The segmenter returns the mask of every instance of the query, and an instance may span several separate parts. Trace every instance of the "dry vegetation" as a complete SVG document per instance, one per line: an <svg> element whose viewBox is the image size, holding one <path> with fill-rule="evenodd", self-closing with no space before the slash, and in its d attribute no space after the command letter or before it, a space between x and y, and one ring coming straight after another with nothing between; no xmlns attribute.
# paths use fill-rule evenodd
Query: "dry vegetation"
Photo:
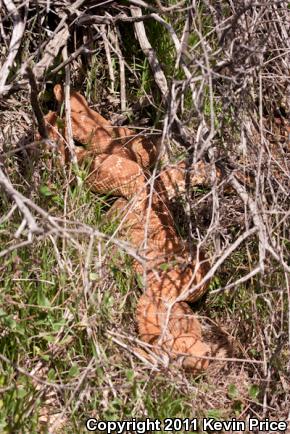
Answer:
<svg viewBox="0 0 290 434"><path fill-rule="evenodd" d="M290 373L289 356L290 335L289 320L290 291L289 274L289 213L290 93L289 6L286 1L173 1L23 0L0 0L0 235L1 239L0 264L0 431L4 433L27 432L85 432L84 421L89 416L104 420L142 418L190 417L246 420L251 417L289 420ZM105 215L113 199L91 194L83 183L87 173L73 163L65 171L56 165L53 154L32 141L34 132L41 129L42 114L56 108L51 89L58 82L83 93L92 106L117 125L130 124L138 128L163 134L166 145L165 165L184 157L191 163L203 158L216 164L228 178L231 188L220 185L208 190L200 188L175 199L177 223L181 235L203 246L211 260L211 281L208 296L194 307L209 330L214 327L232 342L233 357L225 363L213 362L207 373L196 378L173 367L159 366L153 369L136 356L134 310L141 291L131 270L132 249L115 235L116 224Z"/></svg>

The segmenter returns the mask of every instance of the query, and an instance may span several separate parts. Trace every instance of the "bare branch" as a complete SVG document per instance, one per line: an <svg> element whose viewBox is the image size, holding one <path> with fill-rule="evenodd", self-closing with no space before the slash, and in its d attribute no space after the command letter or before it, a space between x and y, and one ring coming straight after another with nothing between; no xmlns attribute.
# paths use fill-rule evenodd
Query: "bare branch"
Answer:
<svg viewBox="0 0 290 434"><path fill-rule="evenodd" d="M148 39L146 34L145 27L143 22L135 22L134 26L137 38L144 53L147 58L152 70L154 77L155 81L159 88L163 97L167 98L168 94L168 86L167 81L158 59L156 53L153 48ZM142 12L140 8L131 5L130 10L133 17L142 17Z"/></svg>
<svg viewBox="0 0 290 434"><path fill-rule="evenodd" d="M13 22L13 30L10 42L9 48L8 55L5 61L0 70L0 95L4 93L6 88L5 85L11 70L15 58L18 52L22 39L25 29L26 22L27 16L27 10L29 2L28 0L25 0L24 5L23 17L21 14L18 9L20 9L13 2L12 0L3 0L6 7L7 11L12 18Z"/></svg>

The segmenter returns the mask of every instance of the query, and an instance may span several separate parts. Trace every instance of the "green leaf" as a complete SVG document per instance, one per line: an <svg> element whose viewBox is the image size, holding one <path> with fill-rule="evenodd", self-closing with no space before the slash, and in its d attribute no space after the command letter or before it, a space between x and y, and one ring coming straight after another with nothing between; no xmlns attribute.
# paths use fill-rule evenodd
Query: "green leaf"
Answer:
<svg viewBox="0 0 290 434"><path fill-rule="evenodd" d="M169 267L169 264L167 263L162 263L164 264L160 264L160 269L163 271L167 271Z"/></svg>
<svg viewBox="0 0 290 434"><path fill-rule="evenodd" d="M51 335L45 335L47 336L43 336L43 340L44 339L49 343L53 343L55 341L55 337Z"/></svg>
<svg viewBox="0 0 290 434"><path fill-rule="evenodd" d="M17 322L9 315L2 309L0 309L0 320L3 319L3 324L11 330L16 331L17 329Z"/></svg>
<svg viewBox="0 0 290 434"><path fill-rule="evenodd" d="M23 387L19 387L17 391L18 398L23 398L25 397L27 392L26 391Z"/></svg>
<svg viewBox="0 0 290 434"><path fill-rule="evenodd" d="M64 319L62 319L53 323L52 324L52 329L54 332L58 332L66 323L66 320Z"/></svg>
<svg viewBox="0 0 290 434"><path fill-rule="evenodd" d="M54 369L50 369L47 375L48 380L50 381L54 381L56 376L55 370Z"/></svg>
<svg viewBox="0 0 290 434"><path fill-rule="evenodd" d="M41 357L44 361L49 361L50 360L50 356L47 354L42 354Z"/></svg>
<svg viewBox="0 0 290 434"><path fill-rule="evenodd" d="M126 371L126 376L128 380L129 381L131 382L134 378L135 374L133 370L129 369Z"/></svg>
<svg viewBox="0 0 290 434"><path fill-rule="evenodd" d="M223 419L222 418L222 411L219 409L211 409L207 411L207 417L209 418L213 418L219 420Z"/></svg>
<svg viewBox="0 0 290 434"><path fill-rule="evenodd" d="M46 307L50 307L50 302L46 296L44 295L42 291L39 291L37 297L38 305Z"/></svg>
<svg viewBox="0 0 290 434"><path fill-rule="evenodd" d="M243 409L243 405L242 401L238 400L234 401L232 408L234 409L237 416L241 413Z"/></svg>
<svg viewBox="0 0 290 434"><path fill-rule="evenodd" d="M75 377L79 375L80 371L78 366L77 365L73 365L69 370L68 375L71 377Z"/></svg>
<svg viewBox="0 0 290 434"><path fill-rule="evenodd" d="M39 187L39 191L42 196L49 197L53 196L55 194L45 185L43 185Z"/></svg>
<svg viewBox="0 0 290 434"><path fill-rule="evenodd" d="M251 387L249 389L249 395L252 399L256 400L260 392L260 389L258 385L251 385Z"/></svg>
<svg viewBox="0 0 290 434"><path fill-rule="evenodd" d="M52 197L52 201L58 205L61 206L63 206L63 202L64 203L62 198L60 196L56 195L55 195L53 196Z"/></svg>
<svg viewBox="0 0 290 434"><path fill-rule="evenodd" d="M143 278L142 274L138 273L136 275L136 279L138 287L142 289L144 286Z"/></svg>
<svg viewBox="0 0 290 434"><path fill-rule="evenodd" d="M228 394L229 398L233 400L237 398L238 396L238 391L237 387L233 384L230 384L228 387Z"/></svg>

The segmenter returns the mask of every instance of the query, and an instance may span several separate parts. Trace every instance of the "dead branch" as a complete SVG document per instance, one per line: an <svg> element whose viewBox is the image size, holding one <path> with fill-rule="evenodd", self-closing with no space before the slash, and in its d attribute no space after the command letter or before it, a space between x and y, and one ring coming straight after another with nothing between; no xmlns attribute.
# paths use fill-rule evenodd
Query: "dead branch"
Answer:
<svg viewBox="0 0 290 434"><path fill-rule="evenodd" d="M33 71L29 66L27 66L26 71L28 78L30 86L30 93L31 105L35 115L37 121L38 129L41 138L46 139L48 139L48 136L46 127L42 110L39 103L38 98L38 90L37 85Z"/></svg>
<svg viewBox="0 0 290 434"><path fill-rule="evenodd" d="M166 99L168 95L168 87L167 80L163 71L160 64L155 51L149 41L146 35L145 27L143 22L135 22L134 24L135 32L141 48L147 58L150 65L156 82L161 92L162 96ZM131 6L130 10L133 17L142 17L142 11L140 7Z"/></svg>
<svg viewBox="0 0 290 434"><path fill-rule="evenodd" d="M23 15L18 11L19 7L14 4L12 0L3 0L3 1L8 13L11 17L13 21L13 30L10 42L8 54L6 60L2 66L0 70L0 96L4 93L6 89L5 85L11 70L15 58L18 52L22 39L25 29L27 14L27 10L29 2L30 1L26 0L23 4Z"/></svg>
<svg viewBox="0 0 290 434"><path fill-rule="evenodd" d="M35 218L34 218L26 204L26 198L13 187L9 179L5 175L0 166L0 184L6 193L12 200L17 206L20 211L23 215L25 219L25 224L27 224L29 228L29 235L31 238L33 234L37 234L42 233L42 230L36 222Z"/></svg>

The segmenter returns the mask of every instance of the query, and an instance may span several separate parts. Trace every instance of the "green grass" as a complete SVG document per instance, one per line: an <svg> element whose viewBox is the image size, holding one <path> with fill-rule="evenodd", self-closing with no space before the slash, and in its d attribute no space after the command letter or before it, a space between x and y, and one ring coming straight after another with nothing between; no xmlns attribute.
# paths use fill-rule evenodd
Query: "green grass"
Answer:
<svg viewBox="0 0 290 434"><path fill-rule="evenodd" d="M128 263L109 247L106 252L111 261L106 272L104 267L101 273L96 260L100 245L95 243L87 272L91 284L89 296L84 294L82 276L84 269L84 260L79 248L69 241L62 239L55 239L55 244L47 239L8 254L1 269L1 305L0 318L1 340L0 344L1 352L7 359L30 372L37 363L43 364L49 382L60 382L67 385L75 381L86 366L86 361L93 357L99 357L105 364L108 341L105 331L121 321L122 317L130 307L130 303L116 303L119 298L130 291L131 273ZM37 397L38 393L32 380L24 375L19 376L10 364L3 363L1 370L1 389L6 390L0 405L0 418L2 425L2 432L15 432L22 426L34 433L37 414L41 401ZM114 226L103 221L103 209L105 205L105 198L94 196L82 186L69 188L65 194L60 184L47 183L49 177L48 172L44 184L40 186L39 204L55 214L63 212L64 200L66 200L66 212L71 220L80 220L109 234L113 232ZM7 232L18 225L17 219L8 225L3 224L1 228L2 240L7 238ZM116 295L116 288L105 281L100 285L102 278L100 274L105 273L108 280L114 276L114 281L120 292ZM86 251L88 244L88 239L80 239L81 248ZM34 418L29 417L32 405ZM102 259L107 262L104 250ZM27 396L32 400L28 407ZM122 260L122 272L120 272L120 260ZM96 342L100 352L96 352Z"/></svg>
<svg viewBox="0 0 290 434"><path fill-rule="evenodd" d="M140 291L132 271L132 259L112 245L104 249L104 242L95 242L92 249L91 260L85 265L85 259L90 240L84 236L78 236L78 246L71 240L56 237L53 244L50 237L13 252L5 257L0 269L1 289L0 331L0 352L5 358L0 369L0 392L3 391L0 401L0 425L2 433L19 432L39 432L40 421L43 417L44 400L43 393L49 391L52 398L51 407L65 412L66 432L84 432L84 422L88 416L103 420L129 420L133 417L144 419L144 413L147 417L163 419L170 417L205 417L228 418L238 416L246 407L247 400L258 400L262 396L260 386L250 378L243 390L233 379L221 392L225 395L213 408L203 404L203 397L216 392L209 379L188 376L184 384L183 374L172 369L168 372L150 373L141 362L113 341L107 331L127 333L131 336L135 336L134 311ZM43 180L39 187L39 204L60 217L65 211L70 220L81 221L109 235L115 231L117 222L108 222L105 214L108 208L108 197L94 195L85 188L84 184L64 183L59 172L43 172ZM204 308L216 322L223 321L226 315L240 320L236 336L245 345L241 335L245 330L254 338L257 317L259 317L259 327L265 327L271 314L267 301L258 296L260 291L255 283L255 289L241 287L237 293L209 298ZM231 270L235 270L235 280L247 267L245 252L236 252L221 274L217 275L210 286L214 289L226 283ZM16 214L14 219L2 225L0 235L3 241L7 242L9 233L14 232L20 221ZM286 352L273 359L273 364L284 373ZM254 354L249 352L254 358L262 358L262 351L258 345ZM29 376L29 373L50 385L45 386ZM87 172L82 171L77 174L84 180ZM85 276L91 284L87 291ZM25 373L17 371L18 367L24 369ZM100 269L100 248L102 264Z"/></svg>

